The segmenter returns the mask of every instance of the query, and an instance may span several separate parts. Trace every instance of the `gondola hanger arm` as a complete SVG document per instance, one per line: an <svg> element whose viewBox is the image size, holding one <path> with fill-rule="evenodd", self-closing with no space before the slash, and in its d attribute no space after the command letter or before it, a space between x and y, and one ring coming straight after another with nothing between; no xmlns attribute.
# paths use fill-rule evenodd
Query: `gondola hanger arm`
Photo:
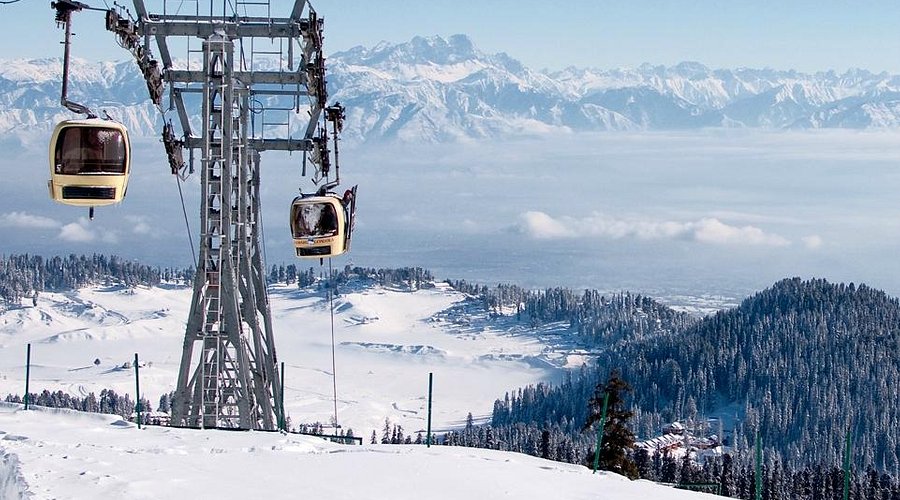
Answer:
<svg viewBox="0 0 900 500"><path fill-rule="evenodd" d="M92 9L87 5L80 2L69 0L59 0L51 3L51 7L56 10L56 22L64 27L65 31L63 67L63 75L61 95L61 105L75 113L84 114L89 118L96 118L96 114L91 111L87 106L68 100L69 67L70 57L72 13L80 11L84 9Z"/></svg>

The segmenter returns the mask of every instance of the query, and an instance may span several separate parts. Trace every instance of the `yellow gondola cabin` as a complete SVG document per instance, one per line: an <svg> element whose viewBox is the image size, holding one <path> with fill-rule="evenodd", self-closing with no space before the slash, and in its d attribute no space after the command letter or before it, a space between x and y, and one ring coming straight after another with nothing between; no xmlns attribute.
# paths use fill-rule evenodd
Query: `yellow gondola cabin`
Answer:
<svg viewBox="0 0 900 500"><path fill-rule="evenodd" d="M125 125L109 120L90 118L79 120L66 120L57 125L51 138L49 154L50 170L49 190L52 200L68 205L92 207L109 205L121 202L125 195L130 171L130 145Z"/></svg>
<svg viewBox="0 0 900 500"><path fill-rule="evenodd" d="M296 256L302 258L321 258L337 256L347 251L349 246L350 222L347 209L342 199L336 195L330 194L310 196L298 196L292 203L290 215L290 221Z"/></svg>

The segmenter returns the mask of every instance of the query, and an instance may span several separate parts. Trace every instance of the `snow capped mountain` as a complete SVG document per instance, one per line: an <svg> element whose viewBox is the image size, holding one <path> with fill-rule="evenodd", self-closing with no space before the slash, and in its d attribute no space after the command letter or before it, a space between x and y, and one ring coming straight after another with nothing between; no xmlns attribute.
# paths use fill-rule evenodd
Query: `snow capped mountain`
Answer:
<svg viewBox="0 0 900 500"><path fill-rule="evenodd" d="M465 34L448 37L416 37L406 43L381 43L373 47L357 47L333 54L328 60L331 100L343 102L349 111L343 137L350 142L382 141L437 142L542 134L548 131L647 130L691 129L705 127L824 128L863 128L896 127L900 122L900 76L855 69L839 74L832 71L809 74L769 69L712 69L696 62L685 62L669 67L645 64L635 68L600 69L570 68L555 72L535 72L505 53L483 54ZM16 136L48 132L55 122L70 115L58 105L62 64L56 59L4 61L0 68L0 128ZM147 99L144 82L132 61L114 63L74 62L70 95L125 122L138 135L158 136L159 115Z"/></svg>
<svg viewBox="0 0 900 500"><path fill-rule="evenodd" d="M48 59L28 60L18 59L0 62L0 131L16 136L20 141L25 142L36 136L46 136L60 120L73 118L73 114L60 105L62 64L60 59ZM73 59L70 69L69 98L86 105L98 113L106 112L115 119L124 123L134 135L157 135L157 112L147 96L146 85L136 65L131 61L90 63L84 60Z"/></svg>

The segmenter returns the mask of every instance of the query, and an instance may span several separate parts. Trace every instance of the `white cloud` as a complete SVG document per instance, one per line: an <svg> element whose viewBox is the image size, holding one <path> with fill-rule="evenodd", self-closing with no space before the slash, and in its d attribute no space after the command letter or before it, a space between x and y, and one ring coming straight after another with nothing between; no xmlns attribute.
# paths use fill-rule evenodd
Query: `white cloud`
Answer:
<svg viewBox="0 0 900 500"><path fill-rule="evenodd" d="M704 218L697 221L687 222L640 220L622 219L603 214L596 213L581 219L566 216L554 218L544 212L530 211L520 215L521 222L518 226L520 231L535 239L570 238L581 236L589 236L615 239L632 238L647 240L676 239L685 239L708 244L727 245L776 246L790 246L790 240L773 233L768 233L755 226L735 226L724 223L716 218Z"/></svg>
<svg viewBox="0 0 900 500"><path fill-rule="evenodd" d="M774 246L785 246L790 245L790 241L776 234L769 234L754 226L730 226L714 218L704 218L697 222L688 224L695 240L706 243L733 245Z"/></svg>
<svg viewBox="0 0 900 500"><path fill-rule="evenodd" d="M86 243L96 241L111 244L118 244L120 240L116 231L105 229L96 222L91 222L87 218L81 217L77 221L61 226L58 238L64 241L75 243Z"/></svg>
<svg viewBox="0 0 900 500"><path fill-rule="evenodd" d="M32 228L39 229L51 229L60 227L61 223L53 219L38 215L35 215L24 212L11 212L0 215L0 227Z"/></svg>
<svg viewBox="0 0 900 500"><path fill-rule="evenodd" d="M83 225L82 221L65 224L61 229L58 237L64 241L81 243L93 241L96 237L95 233Z"/></svg>
<svg viewBox="0 0 900 500"><path fill-rule="evenodd" d="M138 216L130 215L125 217L126 221L132 224L132 228L131 230L134 234L143 235L151 235L152 229L145 216Z"/></svg>
<svg viewBox="0 0 900 500"><path fill-rule="evenodd" d="M823 244L823 240L820 236L816 235L811 235L802 238L803 244L809 249L816 249L820 248Z"/></svg>
<svg viewBox="0 0 900 500"><path fill-rule="evenodd" d="M523 231L533 238L540 239L569 238L577 236L577 232L567 227L567 221L563 220L557 220L542 212L530 211L521 215Z"/></svg>

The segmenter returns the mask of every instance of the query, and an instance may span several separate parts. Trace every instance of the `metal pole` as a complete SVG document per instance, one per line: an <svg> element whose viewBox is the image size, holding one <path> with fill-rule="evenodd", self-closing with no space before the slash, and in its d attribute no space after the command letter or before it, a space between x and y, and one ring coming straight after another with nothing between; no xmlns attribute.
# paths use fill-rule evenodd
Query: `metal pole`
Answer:
<svg viewBox="0 0 900 500"><path fill-rule="evenodd" d="M846 435L846 442L844 462L844 475L843 498L845 500L849 500L850 480L850 473L851 451L852 450L851 445L852 440L849 428Z"/></svg>
<svg viewBox="0 0 900 500"><path fill-rule="evenodd" d="M65 26L64 57L61 96L61 104L69 110L69 102L67 97L69 70L71 35L71 13L67 13L66 18L64 22Z"/></svg>
<svg viewBox="0 0 900 500"><path fill-rule="evenodd" d="M606 421L609 397L609 393L607 391L604 396L604 400L602 410L601 422L599 427L596 446L593 467L593 473L596 473L599 467L599 461L600 451L602 444L603 433Z"/></svg>
<svg viewBox="0 0 900 500"><path fill-rule="evenodd" d="M335 278L332 267L332 260L329 256L329 283L328 294L330 315L331 327L331 343L332 367L334 416L334 422L335 434L339 428L338 419L337 395L336 380L336 364L335 345L334 322L334 307L333 303L334 293L334 288L336 284Z"/></svg>
<svg viewBox="0 0 900 500"><path fill-rule="evenodd" d="M137 423L138 429L141 429L141 398L140 394L139 373L139 364L138 353L135 353L134 358L134 365L136 385L136 403Z"/></svg>
<svg viewBox="0 0 900 500"><path fill-rule="evenodd" d="M433 378L433 372L429 373L428 397L427 420L427 430L426 443L427 447L431 447L431 433L432 411Z"/></svg>
<svg viewBox="0 0 900 500"><path fill-rule="evenodd" d="M26 367L26 382L25 386L24 407L25 410L28 410L29 400L29 392L30 370L31 347L31 343L27 344Z"/></svg>
<svg viewBox="0 0 900 500"><path fill-rule="evenodd" d="M286 421L284 407L284 392L285 388L284 383L284 376L285 366L284 362L281 362L280 367L280 384L281 388L279 400L280 415L279 428L283 431L287 432L286 425Z"/></svg>
<svg viewBox="0 0 900 500"><path fill-rule="evenodd" d="M757 429L755 439L755 489L755 500L761 500L762 496L762 484L761 469L762 455L761 444L758 430Z"/></svg>

